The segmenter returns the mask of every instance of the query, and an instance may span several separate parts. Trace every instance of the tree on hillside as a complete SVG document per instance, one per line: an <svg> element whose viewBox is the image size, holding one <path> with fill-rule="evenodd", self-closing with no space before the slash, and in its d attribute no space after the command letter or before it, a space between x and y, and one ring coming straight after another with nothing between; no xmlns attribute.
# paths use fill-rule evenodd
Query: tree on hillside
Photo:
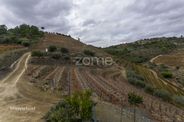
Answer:
<svg viewBox="0 0 184 122"><path fill-rule="evenodd" d="M33 25L32 26L25 24L21 24L23 25L17 26L14 28L8 30L9 32L17 36L17 37L21 37L24 38L25 37L30 39L36 37L42 37L43 36L43 32L39 30L39 28L38 27Z"/></svg>
<svg viewBox="0 0 184 122"><path fill-rule="evenodd" d="M0 34L6 34L7 32L7 26L5 25L0 25Z"/></svg>
<svg viewBox="0 0 184 122"><path fill-rule="evenodd" d="M29 37L30 30L30 26L26 24L23 24L19 26L19 30L21 37Z"/></svg>
<svg viewBox="0 0 184 122"><path fill-rule="evenodd" d="M32 26L25 24L21 24L23 25L17 26L14 28L8 29L6 25L0 25L0 35L1 35L0 39L0 43L7 44L20 44L27 47L34 43L36 43L40 37L43 37L43 32L39 30L39 28L33 25Z"/></svg>
<svg viewBox="0 0 184 122"><path fill-rule="evenodd" d="M135 115L136 111L136 107L140 104L143 103L143 97L137 95L133 92L132 92L128 94L128 103L129 101L130 105L133 105L134 109L134 122L137 120L135 120L136 118L136 113Z"/></svg>
<svg viewBox="0 0 184 122"><path fill-rule="evenodd" d="M39 30L39 28L35 26L32 25L30 28L30 36L37 35L40 33Z"/></svg>

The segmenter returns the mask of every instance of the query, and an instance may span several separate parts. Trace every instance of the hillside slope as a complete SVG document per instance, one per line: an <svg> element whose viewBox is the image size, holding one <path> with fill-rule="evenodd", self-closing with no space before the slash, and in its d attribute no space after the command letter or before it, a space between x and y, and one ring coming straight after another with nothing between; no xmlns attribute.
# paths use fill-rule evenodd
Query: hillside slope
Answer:
<svg viewBox="0 0 184 122"><path fill-rule="evenodd" d="M152 58L161 54L167 54L180 49L183 48L184 48L184 39L183 37L179 38L175 37L172 37L168 38L164 37L162 38L157 38L141 40L131 43L117 45L106 48L105 49L107 52L119 58L122 58L135 63L143 63L147 62Z"/></svg>
<svg viewBox="0 0 184 122"><path fill-rule="evenodd" d="M133 92L139 95L144 97L144 101L142 105L139 106L138 111L139 111L136 116L143 122L148 120L150 121L154 120L159 121L173 121L184 120L183 115L183 109L177 107L173 105L147 93L137 87L132 86L127 80L125 76L126 74L125 69L123 66L116 64L107 67L99 66L97 64L89 66L72 64L67 62L68 60L62 63L63 59L54 58L51 56L62 53L58 51L56 52L50 52L46 55L38 56L31 56L30 53L27 53L20 58L11 74L9 75L0 82L2 87L0 88L1 94L0 104L3 115L0 115L0 120L5 121L14 122L14 120L31 121L31 122L40 121L44 121L44 116L48 111L50 107L55 105L60 100L66 96L67 96L78 91L90 89L93 93L93 97L102 103L104 101L113 104L119 108L123 106L124 115L125 121L132 113L132 108L128 101L128 93ZM62 35L50 34L46 34L44 38L37 44L32 47L31 51L39 50L43 51L51 45L54 45L58 47L64 47L68 49L69 53L63 55L72 56L71 53L81 53L82 55L84 49L92 50L96 55L89 57L93 58L98 55L106 56L110 56L103 52L103 50L90 46L84 44L74 39ZM35 110L27 111L21 111L17 112L16 108L26 108L24 107L32 108ZM115 109L104 104L100 107L108 107L103 110L114 111ZM14 107L12 111L6 108L10 106ZM107 117L102 114L102 119L107 120ZM117 110L118 115L122 115L119 109ZM10 91L10 93L4 94L4 91ZM117 116L116 119L111 121L113 122L117 120ZM83 55L84 57L88 57L87 55ZM13 89L12 93L10 89Z"/></svg>
<svg viewBox="0 0 184 122"><path fill-rule="evenodd" d="M181 115L177 116L176 112L182 114L183 110L178 108L173 105L145 92L139 88L131 85L127 80L125 76L126 74L125 68L121 65L116 64L109 67L98 67L97 65L89 66L82 66L74 65L66 62L62 63L60 62L63 60L59 60L60 63L56 63L57 59L53 59L52 61L48 62L45 60L53 58L48 56L46 57L43 56L43 58L38 58L32 57L31 61L30 61L26 75L27 79L30 79L29 83L30 83L35 87L46 93L51 93L53 92L59 96L63 97L80 90L90 89L94 92L94 97L97 97L99 100L108 102L118 106L124 105L126 107L131 108L128 102L127 97L128 93L133 91L139 95L144 96L144 103L140 106L140 110L148 114L150 118L152 118L159 121L163 120L168 121L166 120L174 121L178 119L183 119ZM68 49L73 53L83 53L83 50L86 49L94 51L98 55L100 54L105 57L106 53L99 49L94 47L83 44L80 42L69 37L61 35L50 34L46 34L45 38L37 45L34 49L44 50L50 45L55 45L58 47L62 46ZM165 109L170 109L171 108L174 113L170 113ZM122 58L121 55L118 54L118 58ZM164 45L168 45L167 43L163 42ZM138 49L135 44L133 47ZM172 46L168 48L173 50ZM137 116L142 117L142 114ZM39 63L36 62L40 59ZM160 44L158 41L156 44ZM154 108L152 107L158 105ZM106 55L109 56L113 55Z"/></svg>
<svg viewBox="0 0 184 122"><path fill-rule="evenodd" d="M87 45L83 43L78 40L75 39L70 36L69 36L62 34L60 35L52 33L45 33L45 35L40 42L35 45L32 46L32 49L35 50L44 50L50 46L53 45L59 47L63 47L69 49L71 53L80 53L84 51L85 50L90 50L96 52L96 54L100 56L107 55L105 52L93 46L89 45Z"/></svg>

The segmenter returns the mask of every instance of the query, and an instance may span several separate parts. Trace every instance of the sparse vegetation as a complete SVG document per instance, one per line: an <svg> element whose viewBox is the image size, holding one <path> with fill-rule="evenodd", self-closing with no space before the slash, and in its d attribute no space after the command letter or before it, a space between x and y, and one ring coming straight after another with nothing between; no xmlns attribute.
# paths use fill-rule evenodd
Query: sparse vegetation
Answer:
<svg viewBox="0 0 184 122"><path fill-rule="evenodd" d="M57 53L53 53L55 54L52 54L51 58L52 56L52 58L57 60L61 58L61 54Z"/></svg>
<svg viewBox="0 0 184 122"><path fill-rule="evenodd" d="M140 96L135 94L136 93L132 92L128 94L128 102L132 105L137 106L142 103L143 103L143 97Z"/></svg>
<svg viewBox="0 0 184 122"><path fill-rule="evenodd" d="M0 59L0 69L2 72L2 69L7 69L19 58L26 52L26 49L22 48L18 46L13 45L15 46L10 45L12 46L6 46L8 47L4 46L0 46L0 54L1 54ZM4 48L6 49L3 49ZM1 53L2 52L2 55Z"/></svg>
<svg viewBox="0 0 184 122"><path fill-rule="evenodd" d="M152 85L147 84L144 89L145 91L146 92L153 95L155 89L153 88L155 87L150 86Z"/></svg>
<svg viewBox="0 0 184 122"><path fill-rule="evenodd" d="M164 78L172 78L173 76L172 72L168 71L165 71L161 73Z"/></svg>
<svg viewBox="0 0 184 122"><path fill-rule="evenodd" d="M174 96L173 99L175 102L179 104L184 106L184 96Z"/></svg>
<svg viewBox="0 0 184 122"><path fill-rule="evenodd" d="M181 38L172 37L168 38L162 37L164 38L156 38L140 40L133 43L129 43L115 46L110 46L112 47L105 48L105 51L111 54L120 59L122 59L136 63L143 63L147 62L152 58L158 55L162 54L166 54L172 51L177 48L182 48L183 41L181 41Z"/></svg>
<svg viewBox="0 0 184 122"><path fill-rule="evenodd" d="M61 47L60 49L61 53L65 53L63 54L69 53L69 50L67 48Z"/></svg>
<svg viewBox="0 0 184 122"><path fill-rule="evenodd" d="M30 54L34 57L43 57L44 55L44 53L40 51L32 51L32 54Z"/></svg>
<svg viewBox="0 0 184 122"><path fill-rule="evenodd" d="M57 51L57 47L53 45L52 45L48 47L48 51L50 52L54 52Z"/></svg>
<svg viewBox="0 0 184 122"><path fill-rule="evenodd" d="M83 53L88 56L95 56L95 53L92 51L88 50L84 50Z"/></svg>
<svg viewBox="0 0 184 122"><path fill-rule="evenodd" d="M29 47L31 45L29 41L22 41L21 44L26 47Z"/></svg>
<svg viewBox="0 0 184 122"><path fill-rule="evenodd" d="M70 61L70 56L69 55L65 55L63 56L64 60L68 61L69 59Z"/></svg>
<svg viewBox="0 0 184 122"><path fill-rule="evenodd" d="M172 100L172 96L167 90L161 89L157 89L153 87L149 84L145 82L143 77L137 74L132 70L129 69L127 72L127 77L130 84L135 85L135 86L140 88L144 88L144 91L150 94L158 97L164 100L165 101L171 102L170 101Z"/></svg>
<svg viewBox="0 0 184 122"><path fill-rule="evenodd" d="M168 102L172 100L172 95L167 91L163 89L159 89L155 90L153 94L158 97L159 97L165 101L169 101Z"/></svg>
<svg viewBox="0 0 184 122"><path fill-rule="evenodd" d="M143 88L144 88L146 84L143 77L137 74L132 70L128 69L130 70L127 70L127 76L129 83L138 87Z"/></svg>
<svg viewBox="0 0 184 122"><path fill-rule="evenodd" d="M66 61L70 60L70 56L69 51L67 48L60 48L60 50L58 50L59 48L57 46L51 45L47 47L48 51L49 52L37 51L33 51L32 54L33 57L43 57L43 55L46 59L47 57L47 61L49 61L48 59L51 59L60 60L62 62L66 63ZM54 61L52 60L50 60L50 61Z"/></svg>
<svg viewBox="0 0 184 122"><path fill-rule="evenodd" d="M4 53L5 52L17 49L24 48L22 46L18 45L7 45L1 44L0 47L0 54Z"/></svg>

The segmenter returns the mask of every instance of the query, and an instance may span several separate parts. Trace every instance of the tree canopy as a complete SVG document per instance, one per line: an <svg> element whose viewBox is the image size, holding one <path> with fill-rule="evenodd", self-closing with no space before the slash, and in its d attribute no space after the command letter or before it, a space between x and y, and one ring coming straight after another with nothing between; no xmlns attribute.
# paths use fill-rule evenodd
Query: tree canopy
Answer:
<svg viewBox="0 0 184 122"><path fill-rule="evenodd" d="M5 25L0 25L0 34L6 34L7 32L7 26Z"/></svg>
<svg viewBox="0 0 184 122"><path fill-rule="evenodd" d="M29 46L31 44L35 42L41 37L42 37L44 33L43 32L39 30L39 28L33 25L21 24L23 25L17 26L14 28L8 29L6 25L0 25L0 43L7 44L21 44L25 46Z"/></svg>

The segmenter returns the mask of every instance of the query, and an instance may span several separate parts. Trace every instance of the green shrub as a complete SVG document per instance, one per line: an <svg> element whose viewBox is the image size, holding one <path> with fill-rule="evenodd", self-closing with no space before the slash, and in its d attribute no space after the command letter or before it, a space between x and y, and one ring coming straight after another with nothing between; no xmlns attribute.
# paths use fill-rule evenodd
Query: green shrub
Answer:
<svg viewBox="0 0 184 122"><path fill-rule="evenodd" d="M84 50L83 53L88 56L95 56L95 53L89 50Z"/></svg>
<svg viewBox="0 0 184 122"><path fill-rule="evenodd" d="M75 93L69 97L66 98L62 101L58 103L55 107L51 108L51 110L46 114L45 118L47 122L84 122L82 121L86 122L90 121L92 117L92 114L93 102L91 98L92 93L89 91L83 91L85 92L81 92Z"/></svg>
<svg viewBox="0 0 184 122"><path fill-rule="evenodd" d="M128 93L128 102L132 105L136 105L136 106L142 103L143 103L143 97L135 94L133 91L132 93Z"/></svg>
<svg viewBox="0 0 184 122"><path fill-rule="evenodd" d="M153 94L158 97L159 97L165 101L171 101L172 97L171 99L172 95L167 91L162 89L159 89L155 90Z"/></svg>
<svg viewBox="0 0 184 122"><path fill-rule="evenodd" d="M31 43L28 41L22 41L21 44L26 47L29 47Z"/></svg>
<svg viewBox="0 0 184 122"><path fill-rule="evenodd" d="M50 52L54 52L57 51L57 47L53 45L52 45L48 47L48 51Z"/></svg>
<svg viewBox="0 0 184 122"><path fill-rule="evenodd" d="M69 55L65 55L63 56L64 60L70 60L70 56Z"/></svg>
<svg viewBox="0 0 184 122"><path fill-rule="evenodd" d="M137 74L133 71L132 70L128 70L127 73L128 81L129 83L138 87L143 88L145 87L145 82L143 77Z"/></svg>
<svg viewBox="0 0 184 122"><path fill-rule="evenodd" d="M166 65L162 64L160 64L159 67L159 69L161 72L169 70L168 69L168 67Z"/></svg>
<svg viewBox="0 0 184 122"><path fill-rule="evenodd" d="M128 77L132 77L136 74L135 73L133 70L129 69L126 71Z"/></svg>
<svg viewBox="0 0 184 122"><path fill-rule="evenodd" d="M18 44L22 44L22 40L20 39L15 42Z"/></svg>
<svg viewBox="0 0 184 122"><path fill-rule="evenodd" d="M60 49L61 53L69 53L69 50L66 48L63 47Z"/></svg>
<svg viewBox="0 0 184 122"><path fill-rule="evenodd" d="M179 70L180 68L180 66L176 66L176 69Z"/></svg>
<svg viewBox="0 0 184 122"><path fill-rule="evenodd" d="M135 63L142 63L147 61L147 58L142 56L130 55L132 56L128 56L127 59L132 62Z"/></svg>
<svg viewBox="0 0 184 122"><path fill-rule="evenodd" d="M173 99L175 102L181 105L184 105L184 96L174 96Z"/></svg>
<svg viewBox="0 0 184 122"><path fill-rule="evenodd" d="M138 87L143 88L145 87L145 82L140 80L138 80L134 78L129 78L128 81L129 83Z"/></svg>
<svg viewBox="0 0 184 122"><path fill-rule="evenodd" d="M172 78L173 76L173 74L169 71L165 71L161 73L164 78Z"/></svg>
<svg viewBox="0 0 184 122"><path fill-rule="evenodd" d="M141 88L144 88L145 86L145 82L140 80L137 80L135 83L135 85Z"/></svg>
<svg viewBox="0 0 184 122"><path fill-rule="evenodd" d="M154 87L150 86L152 85L147 84L144 89L145 91L146 92L150 94L153 94L154 92Z"/></svg>
<svg viewBox="0 0 184 122"><path fill-rule="evenodd" d="M16 40L12 40L10 36L3 36L5 37L1 37L0 42L0 43L7 44L15 43Z"/></svg>
<svg viewBox="0 0 184 122"><path fill-rule="evenodd" d="M140 75L138 74L134 71L130 69L129 70L128 68L127 73L128 78L132 77L138 80L144 80L144 78Z"/></svg>
<svg viewBox="0 0 184 122"><path fill-rule="evenodd" d="M43 57L44 55L44 53L40 51L32 51L32 54L30 54L34 57Z"/></svg>
<svg viewBox="0 0 184 122"><path fill-rule="evenodd" d="M135 74L135 77L139 80L144 81L144 79L141 75L137 74Z"/></svg>
<svg viewBox="0 0 184 122"><path fill-rule="evenodd" d="M129 77L128 80L129 83L133 85L135 85L135 83L136 79L132 77Z"/></svg>
<svg viewBox="0 0 184 122"><path fill-rule="evenodd" d="M53 54L52 53L52 58L57 60L61 58L61 55L57 53Z"/></svg>

